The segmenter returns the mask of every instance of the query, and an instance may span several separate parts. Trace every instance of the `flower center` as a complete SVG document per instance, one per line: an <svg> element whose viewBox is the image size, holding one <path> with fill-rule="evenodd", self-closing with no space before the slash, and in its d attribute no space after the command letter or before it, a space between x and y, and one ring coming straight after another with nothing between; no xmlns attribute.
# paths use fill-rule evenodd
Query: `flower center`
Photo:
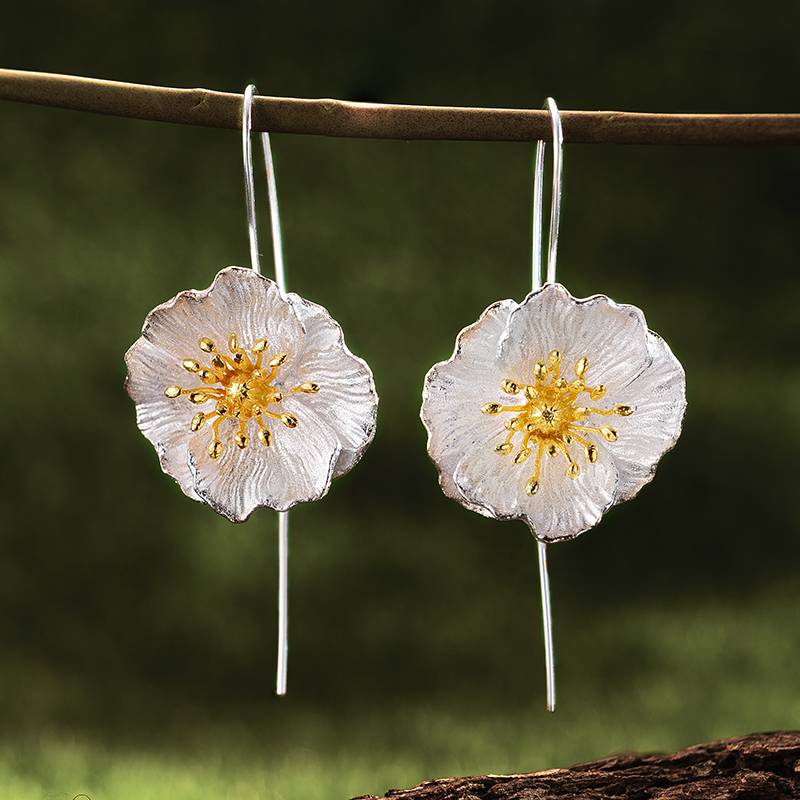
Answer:
<svg viewBox="0 0 800 800"><path fill-rule="evenodd" d="M219 428L226 419L238 420L238 429L232 440L242 450L249 446L247 424L254 419L258 427L258 438L263 446L271 445L272 435L264 419L275 419L291 430L297 426L299 420L295 415L271 410L268 406L281 404L284 394L272 383L288 356L284 353L267 356L268 343L266 339L257 340L248 350L239 345L237 334L230 334L228 341L229 355L221 353L210 338L205 337L199 340L199 349L211 356L208 368L192 358L183 359L182 365L188 372L196 375L204 385L187 389L176 385L167 387L164 393L169 399L187 396L192 403L199 405L211 402L215 403L214 412L197 411L192 418L189 427L194 433L211 421L212 439L207 453L213 459L219 458L225 450L220 437ZM291 389L292 393L317 393L321 387L315 383L304 383Z"/></svg>
<svg viewBox="0 0 800 800"><path fill-rule="evenodd" d="M496 446L495 451L501 455L509 455L515 450L515 437L522 436L513 462L520 465L534 455L533 473L524 490L531 496L538 492L542 458L545 453L552 457L563 454L568 462L567 475L576 479L580 473L580 467L571 454L569 447L576 443L582 447L588 462L593 465L598 459L598 449L591 436L600 435L606 442L616 442L618 437L616 429L608 426L594 426L583 424L591 414L610 416L615 415L628 416L634 412L630 405L618 404L607 410L578 404L580 395L587 394L592 401L604 397L605 388L601 383L590 388L584 383L589 364L588 357L581 357L574 365L575 380L569 382L561 374L561 353L555 350L550 352L546 363L538 362L534 368L534 381L529 384L506 378L501 385L502 391L510 395L521 395L524 403L511 405L494 402L487 403L481 408L484 414L514 413L513 417L506 421L505 427L509 432L504 442Z"/></svg>

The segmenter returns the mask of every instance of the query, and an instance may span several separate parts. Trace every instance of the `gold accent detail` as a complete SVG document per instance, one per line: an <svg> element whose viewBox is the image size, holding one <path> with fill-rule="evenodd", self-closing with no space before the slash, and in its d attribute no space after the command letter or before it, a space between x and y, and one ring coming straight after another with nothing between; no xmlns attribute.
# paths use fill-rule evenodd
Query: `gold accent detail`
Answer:
<svg viewBox="0 0 800 800"><path fill-rule="evenodd" d="M563 454L567 462L566 476L576 480L581 474L581 465L574 460L569 448L577 444L589 464L596 464L600 455L597 445L586 435L595 434L611 444L618 439L617 429L606 425L596 426L582 423L594 415L605 417L615 415L625 417L634 413L635 408L626 404L617 404L608 409L579 404L579 397L585 394L593 401L605 396L606 388L602 383L588 387L585 381L589 368L589 359L584 355L572 365L576 379L571 382L561 375L562 353L552 349L544 362L537 362L533 368L533 382L524 384L509 378L502 381L500 388L506 394L521 395L524 402L506 405L501 402L488 402L481 407L481 412L488 415L511 413L515 415L503 423L508 436L494 448L498 454L507 455L515 450L515 438L519 433L522 438L513 460L514 464L522 464L535 455L533 472L525 486L525 492L531 497L539 492L542 458L546 454L553 459Z"/></svg>
<svg viewBox="0 0 800 800"><path fill-rule="evenodd" d="M180 363L185 370L196 375L206 385L199 387L183 388L179 386L168 386L164 391L166 398L175 399L185 395L193 404L202 405L210 401L215 405L212 412L199 411L192 416L189 425L190 431L197 432L212 419L212 439L207 450L209 457L216 460L220 458L225 449L220 432L220 426L228 420L235 420L239 425L232 437L233 442L239 449L245 449L251 444L247 426L253 419L258 427L257 437L263 446L271 446L272 435L265 425L263 417L279 420L286 428L293 429L298 426L298 417L293 413L280 413L269 408L283 402L283 393L274 383L279 370L288 358L287 353L276 353L270 357L267 351L269 345L266 338L258 339L248 350L240 341L237 333L231 333L227 340L230 356L218 351L212 339L203 336L197 344L203 353L211 354L209 368L192 358L183 359ZM318 383L307 381L291 389L292 393L316 394L321 390ZM261 365L266 357L268 363Z"/></svg>
<svg viewBox="0 0 800 800"><path fill-rule="evenodd" d="M613 442L617 441L618 437L616 429L604 426L599 429L599 432L604 439L609 442Z"/></svg>
<svg viewBox="0 0 800 800"><path fill-rule="evenodd" d="M517 394L520 391L520 387L518 383L509 379L507 379L502 382L501 386L501 390L506 393L513 395Z"/></svg>
<svg viewBox="0 0 800 800"><path fill-rule="evenodd" d="M314 394L319 392L320 388L319 384L312 382L308 382L295 387L291 391L296 394L297 392L309 394Z"/></svg>
<svg viewBox="0 0 800 800"><path fill-rule="evenodd" d="M521 464L530 457L532 451L528 448L524 448L518 452L514 459L514 464Z"/></svg>

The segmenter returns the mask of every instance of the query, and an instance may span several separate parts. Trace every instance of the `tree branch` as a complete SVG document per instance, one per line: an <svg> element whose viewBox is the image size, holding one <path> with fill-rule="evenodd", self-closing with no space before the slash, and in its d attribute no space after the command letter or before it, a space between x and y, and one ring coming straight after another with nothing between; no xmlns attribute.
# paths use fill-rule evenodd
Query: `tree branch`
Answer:
<svg viewBox="0 0 800 800"><path fill-rule="evenodd" d="M253 129L257 131L382 139L529 141L550 137L549 114L544 110L398 105L363 103L326 99L302 99L256 96L253 109ZM142 85L56 74L0 69L0 99L147 120L232 129L240 128L242 95L199 89L183 89ZM658 114L609 111L562 111L562 122L565 142L623 144L800 145L800 114Z"/></svg>
<svg viewBox="0 0 800 800"><path fill-rule="evenodd" d="M800 796L800 731L759 734L698 745L670 755L622 755L565 769L548 770L543 772L502 776L490 775L429 781L409 790L391 790L382 800L548 800L553 797L562 800L696 800L789 800ZM365 796L356 800L379 800Z"/></svg>

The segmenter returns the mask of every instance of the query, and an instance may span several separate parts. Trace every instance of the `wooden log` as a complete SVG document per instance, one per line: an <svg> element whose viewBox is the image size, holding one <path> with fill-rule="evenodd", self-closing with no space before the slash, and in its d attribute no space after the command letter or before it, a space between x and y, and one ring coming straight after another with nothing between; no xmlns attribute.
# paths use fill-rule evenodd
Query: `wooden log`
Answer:
<svg viewBox="0 0 800 800"><path fill-rule="evenodd" d="M624 754L568 768L516 775L486 775L432 780L407 790L390 790L382 800L596 800L731 800L780 800L800 797L800 731L785 731L752 735L697 745L672 754ZM378 800L373 796L364 796L356 800Z"/></svg>

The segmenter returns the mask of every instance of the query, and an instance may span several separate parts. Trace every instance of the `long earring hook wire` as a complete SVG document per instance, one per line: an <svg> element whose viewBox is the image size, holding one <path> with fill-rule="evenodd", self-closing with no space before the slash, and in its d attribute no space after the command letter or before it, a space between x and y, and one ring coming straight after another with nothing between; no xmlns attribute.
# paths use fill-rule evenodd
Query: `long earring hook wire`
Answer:
<svg viewBox="0 0 800 800"><path fill-rule="evenodd" d="M560 114L553 98L548 97L543 107L549 110L551 118L553 153L552 193L551 197L547 265L547 283L555 283L558 239L562 195L563 139ZM547 711L555 712L556 696L552 611L547 556L547 544L537 539L545 654ZM542 241L544 161L546 141L538 140L535 153L532 228L532 290L536 291L542 287Z"/></svg>
<svg viewBox="0 0 800 800"><path fill-rule="evenodd" d="M278 609L278 645L276 679L276 694L281 697L287 693L288 652L288 558L289 512L278 513L279 562ZM254 177L251 140L253 95L258 91L253 84L246 86L243 100L242 123L242 138L246 204L251 266L253 270L260 274L260 265L255 204ZM263 131L261 137L267 184L272 238L275 279L281 295L286 296L286 282L276 181L269 134Z"/></svg>

